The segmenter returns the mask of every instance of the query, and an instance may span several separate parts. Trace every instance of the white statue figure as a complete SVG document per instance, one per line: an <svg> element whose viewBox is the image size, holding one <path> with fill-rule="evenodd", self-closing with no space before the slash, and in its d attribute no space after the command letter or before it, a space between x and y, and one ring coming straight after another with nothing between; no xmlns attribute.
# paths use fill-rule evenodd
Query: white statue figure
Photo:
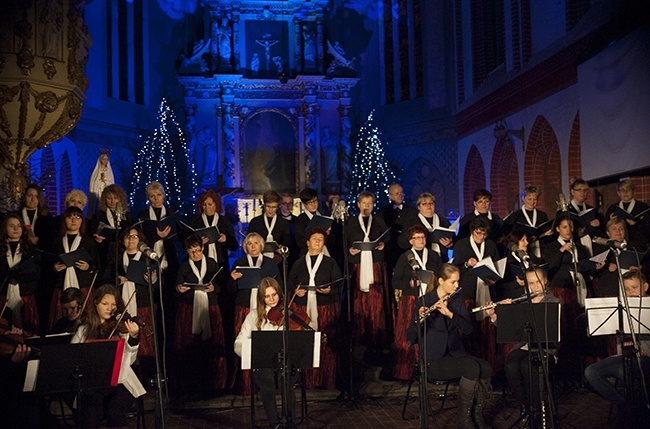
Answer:
<svg viewBox="0 0 650 429"><path fill-rule="evenodd" d="M260 59L257 51L253 51L252 57L250 61L250 69L254 76L257 76L259 73Z"/></svg>
<svg viewBox="0 0 650 429"><path fill-rule="evenodd" d="M231 54L231 29L229 23L228 17L223 17L220 24L217 29L218 35L219 52L219 56L227 62L231 61L230 60Z"/></svg>
<svg viewBox="0 0 650 429"><path fill-rule="evenodd" d="M277 40L255 40L255 42L264 47L265 51L266 61L266 67L268 73L270 70L271 57L270 48L280 42Z"/></svg>
<svg viewBox="0 0 650 429"><path fill-rule="evenodd" d="M283 68L282 57L280 56L275 56L274 58L273 56L273 61L275 64L277 69L277 73L280 74L284 73L283 72Z"/></svg>
<svg viewBox="0 0 650 429"><path fill-rule="evenodd" d="M336 139L332 137L329 127L327 126L323 128L321 136L321 146L324 158L324 174L326 182L334 182L338 181L338 151Z"/></svg>
<svg viewBox="0 0 650 429"><path fill-rule="evenodd" d="M90 200L88 206L89 215L94 211L102 193L105 187L115 183L114 175L112 169L109 156L110 150L106 149L102 149L100 155L97 160L96 165L91 175L89 185L89 192Z"/></svg>
<svg viewBox="0 0 650 429"><path fill-rule="evenodd" d="M211 129L208 127L204 127L203 130L198 133L199 142L203 147L203 169L202 180L205 182L211 183L215 181L216 177L216 167L217 155L216 140L212 133Z"/></svg>

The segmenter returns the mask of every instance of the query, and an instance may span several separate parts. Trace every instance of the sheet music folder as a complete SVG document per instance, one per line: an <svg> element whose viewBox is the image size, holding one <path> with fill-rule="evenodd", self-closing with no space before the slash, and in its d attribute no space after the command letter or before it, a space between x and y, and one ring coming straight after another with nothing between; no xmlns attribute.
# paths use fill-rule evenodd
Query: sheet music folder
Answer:
<svg viewBox="0 0 650 429"><path fill-rule="evenodd" d="M548 302L532 304L534 310L531 315L530 303L502 305L496 307L498 319L497 338L497 343L527 342L527 336L525 328L528 323L533 329L536 325L539 330L532 338L536 338L542 343L557 343L561 341L560 327L561 307L559 302Z"/></svg>

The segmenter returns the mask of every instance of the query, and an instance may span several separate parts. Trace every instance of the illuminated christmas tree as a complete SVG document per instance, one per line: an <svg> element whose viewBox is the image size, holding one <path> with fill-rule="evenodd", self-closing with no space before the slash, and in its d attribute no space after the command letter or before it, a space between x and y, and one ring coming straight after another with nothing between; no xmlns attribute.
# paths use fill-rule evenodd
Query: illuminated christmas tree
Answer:
<svg viewBox="0 0 650 429"><path fill-rule="evenodd" d="M195 168L189 157L185 136L166 100L163 97L158 110L158 127L154 130L152 135L146 138L137 156L133 171L133 176L129 198L129 206L134 213L144 207L146 186L153 181L158 181L163 185L166 195L166 201L170 208L179 210L183 214L193 213L194 208L195 194L197 186Z"/></svg>
<svg viewBox="0 0 650 429"><path fill-rule="evenodd" d="M387 159L381 139L381 133L374 123L374 109L369 115L365 123L359 131L353 154L353 162L351 175L350 192L348 196L349 206L357 213L354 202L361 191L368 191L373 193L377 198L376 208L388 203L388 186L397 181L397 177Z"/></svg>

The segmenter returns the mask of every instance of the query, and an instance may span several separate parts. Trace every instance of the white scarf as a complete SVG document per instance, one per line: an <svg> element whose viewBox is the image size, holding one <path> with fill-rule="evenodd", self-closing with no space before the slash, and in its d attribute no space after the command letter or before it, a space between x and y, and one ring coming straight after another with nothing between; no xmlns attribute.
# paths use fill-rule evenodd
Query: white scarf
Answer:
<svg viewBox="0 0 650 429"><path fill-rule="evenodd" d="M211 337L211 328L209 314L209 300L206 291L194 290L193 308L192 329L192 334L202 334L202 340L205 340ZM203 254L201 262L201 270L199 271L194 262L190 258L189 263L194 275L198 278L197 283L202 284L207 271L207 261L205 256Z"/></svg>
<svg viewBox="0 0 650 429"><path fill-rule="evenodd" d="M573 267L569 270L574 283L575 283L577 277L576 295L578 303L581 307L585 307L585 301L587 294L586 282L583 276L580 272L574 272ZM578 263L578 253L575 241L571 251L572 263ZM563 247L567 242L562 239L563 238L558 237L557 240Z"/></svg>
<svg viewBox="0 0 650 429"><path fill-rule="evenodd" d="M33 233L35 227L38 216L38 210L34 210L34 216L33 220L30 220L26 208L22 208L22 218L25 225L30 227L30 228Z"/></svg>
<svg viewBox="0 0 650 429"><path fill-rule="evenodd" d="M619 206L621 209L626 211L631 214L634 208L636 201L637 200L633 199L629 202L628 208L626 209L625 210L623 201L621 201L619 202Z"/></svg>
<svg viewBox="0 0 650 429"><path fill-rule="evenodd" d="M277 218L277 214L275 214L272 218L271 224L269 225L268 217L264 214L263 215L264 223L266 227L267 231L266 239L265 240L266 242L270 242L274 241L274 236L273 236L272 232L276 224ZM274 255L273 252L267 252L263 255L269 257L269 258L273 258Z"/></svg>
<svg viewBox="0 0 650 429"><path fill-rule="evenodd" d="M413 254L415 259L418 263L422 270L426 270L426 265L428 261L428 251L427 247L423 248L423 255L421 259L416 250L412 246L411 251ZM420 282L420 286L419 297L425 295L427 286L427 282Z"/></svg>
<svg viewBox="0 0 650 429"><path fill-rule="evenodd" d="M481 278L477 276L476 290L475 301L477 305L481 305L486 302L491 301L491 296L489 287ZM484 253L486 245L484 240L480 245L476 243L470 234L469 241L470 239L470 244L476 256L478 261L484 260ZM486 316L485 310L480 312L477 312L476 317L477 320L483 320Z"/></svg>
<svg viewBox="0 0 650 429"><path fill-rule="evenodd" d="M105 213L106 213L107 220L110 225L110 226L117 229L116 223L114 218L113 213L111 209L107 208Z"/></svg>
<svg viewBox="0 0 650 429"><path fill-rule="evenodd" d="M318 321L317 302L316 291L309 290L307 294L307 314L311 320L310 325L314 330L318 330ZM311 256L308 254L305 255L306 266L309 274L309 282L308 286L316 286L315 277L323 259L323 255L321 252L317 257L314 265L312 268Z"/></svg>
<svg viewBox="0 0 650 429"><path fill-rule="evenodd" d="M66 268L65 273L63 288L65 290L71 287L80 288L74 265ZM76 250L79 246L81 242L81 235L77 234L71 246L69 246L67 234L62 237L62 242L65 253L69 253Z"/></svg>
<svg viewBox="0 0 650 429"><path fill-rule="evenodd" d="M258 286L251 289L249 305L251 312L257 307ZM263 255L259 255L255 264L254 264L250 255L247 255L248 266L261 268L263 261Z"/></svg>
<svg viewBox="0 0 650 429"><path fill-rule="evenodd" d="M434 213L431 225L428 221L425 216L420 213L418 216L423 225L424 225L430 233L436 228L440 227L440 223L438 215ZM439 243L433 243L431 246L432 250L441 255L441 251Z"/></svg>
<svg viewBox="0 0 650 429"><path fill-rule="evenodd" d="M155 241L153 249L157 255L162 255L159 261L159 268L161 272L168 267L168 263L165 255L164 248L164 244L163 239L159 238L159 239ZM159 220L164 218L167 213L164 204L161 208L160 218L158 219L155 212L154 208L151 206L149 206L149 219L154 220Z"/></svg>
<svg viewBox="0 0 650 429"><path fill-rule="evenodd" d="M535 207L533 210L533 215L532 220L529 216L524 206L521 210L529 226L536 227L537 225L537 215L538 213ZM530 244L530 249L533 254L539 258L541 255L541 249L539 239Z"/></svg>
<svg viewBox="0 0 650 429"><path fill-rule="evenodd" d="M361 292L370 292L370 285L374 283L373 260L371 250L362 250L360 253L360 277L359 284ZM364 224L363 217L360 213L358 216L358 221L361 229L364 234L363 242L369 242L370 240L369 236L373 219L372 213L369 217L367 229Z"/></svg>
<svg viewBox="0 0 650 429"><path fill-rule="evenodd" d="M9 283L7 291L7 306L13 311L17 311L23 304L20 294L19 285L18 283ZM22 257L20 249L20 243L18 243L15 254L12 255L11 248L7 242L7 251L6 255L8 266L10 269L20 264Z"/></svg>
<svg viewBox="0 0 650 429"><path fill-rule="evenodd" d="M127 280L123 285L122 294L122 298L125 305L136 290L136 286L134 282ZM130 315L134 317L137 316L137 302L135 297L131 300L126 309ZM128 267L131 259L125 251L123 254L123 264L125 275L128 271ZM139 261L141 256L141 252L139 251L134 255L133 260Z"/></svg>
<svg viewBox="0 0 650 429"><path fill-rule="evenodd" d="M577 213L579 213L587 209L586 203L584 203L582 204L582 208L574 201L576 200L572 200L571 203L572 207L573 206Z"/></svg>
<svg viewBox="0 0 650 429"><path fill-rule="evenodd" d="M314 215L322 216L321 215L318 211L312 213L306 210L304 212L310 220L312 219ZM322 253L326 256L331 256L326 245L324 245L322 251Z"/></svg>
<svg viewBox="0 0 650 429"><path fill-rule="evenodd" d="M487 217L491 222L492 218L492 214L491 211L488 211L487 213ZM477 217L482 214L478 212L479 211L475 209L474 212L475 216L477 216Z"/></svg>
<svg viewBox="0 0 650 429"><path fill-rule="evenodd" d="M210 225L209 223L206 215L204 214L200 215L202 216L203 223L205 227L210 227L212 226L217 227L218 219L219 219L219 215L220 214L216 213L214 214L212 223ZM211 243L209 244L208 245L208 256L212 258L216 261L219 262L217 254L216 245L216 243Z"/></svg>

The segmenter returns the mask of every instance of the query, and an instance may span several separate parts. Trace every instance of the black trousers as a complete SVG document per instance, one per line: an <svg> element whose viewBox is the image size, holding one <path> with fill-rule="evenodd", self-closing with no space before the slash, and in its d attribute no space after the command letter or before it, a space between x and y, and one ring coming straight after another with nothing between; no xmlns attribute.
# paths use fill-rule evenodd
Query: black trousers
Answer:
<svg viewBox="0 0 650 429"><path fill-rule="evenodd" d="M81 415L82 429L99 427L103 417L106 417L108 427L128 427L128 419L127 415L134 398L128 390L121 384L119 386L94 391L84 392L81 399Z"/></svg>
<svg viewBox="0 0 650 429"><path fill-rule="evenodd" d="M272 369L257 369L253 371L253 380L260 390L260 395L265 412L270 425L276 425L279 421L277 410L277 405L275 400L276 392L276 370ZM293 383L292 381L289 390L289 412L292 418L295 416L295 395L293 389Z"/></svg>
<svg viewBox="0 0 650 429"><path fill-rule="evenodd" d="M467 355L456 357L446 355L441 358L429 361L428 378L441 380L458 378L462 377L470 380L477 381L480 379L490 379L492 371L489 363L482 359L473 356Z"/></svg>
<svg viewBox="0 0 650 429"><path fill-rule="evenodd" d="M529 368L528 351L520 349L513 349L506 359L504 367L508 383L513 393L513 396L519 401L520 405L528 409L530 399ZM533 373L532 397L534 406L540 401L539 394L539 375L540 365L536 351L533 351L533 363L532 367ZM549 370L555 367L555 361L552 355L549 359Z"/></svg>

